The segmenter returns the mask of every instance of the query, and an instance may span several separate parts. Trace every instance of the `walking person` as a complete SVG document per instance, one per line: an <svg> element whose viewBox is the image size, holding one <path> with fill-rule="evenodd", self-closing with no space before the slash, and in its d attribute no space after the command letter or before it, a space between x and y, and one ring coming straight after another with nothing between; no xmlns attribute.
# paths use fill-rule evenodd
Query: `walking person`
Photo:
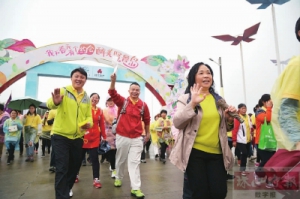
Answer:
<svg viewBox="0 0 300 199"><path fill-rule="evenodd" d="M5 144L9 154L8 157L7 162L8 166L14 159L14 152L15 150L19 150L19 144L21 133L21 131L23 127L22 121L17 117L17 112L16 110L12 110L10 114L11 117L4 122L3 129L5 134Z"/></svg>
<svg viewBox="0 0 300 199"><path fill-rule="evenodd" d="M4 105L2 104L0 104L0 160L1 160L3 148L5 137L5 133L4 135L3 128L4 122L8 119L9 119L10 116L9 113L4 110Z"/></svg>
<svg viewBox="0 0 300 199"><path fill-rule="evenodd" d="M227 174L226 170L230 170L234 162L233 156L228 144L227 137L227 132L233 129L233 117L229 116L227 112L237 112L233 106L229 106L225 111L215 103L222 98L214 92L214 88L213 71L209 65L200 62L194 65L191 69L188 75L188 85L186 93L178 98L177 109L173 119L174 126L180 130L176 143L171 153L170 158L171 162L182 171L186 171L188 182L187 186L190 186L188 195L192 194L192 199L205 198L218 199L222 199L226 198L227 190Z"/></svg>
<svg viewBox="0 0 300 199"><path fill-rule="evenodd" d="M56 199L68 199L73 196L72 188L76 178L77 173L79 170L82 158L81 155L82 153L83 137L85 133L93 124L91 103L89 97L83 88L87 79L87 72L82 68L76 68L70 73L72 85L61 88L55 88L51 98L47 102L48 109L57 109L57 112L52 129L53 137L53 148L55 155L55 163L56 167L55 180L55 191Z"/></svg>
<svg viewBox="0 0 300 199"><path fill-rule="evenodd" d="M151 122L150 126L151 142L151 143L153 147L153 151L155 156L155 160L158 160L159 158L159 145L158 136L155 128L156 126L156 122L160 116L160 114L158 114L154 117L154 121L152 122Z"/></svg>
<svg viewBox="0 0 300 199"><path fill-rule="evenodd" d="M254 136L253 139L253 147L256 151L256 158L255 167L258 167L260 163L261 159L260 160L260 156L258 152L258 147L255 143L256 137L256 121L255 114L257 110L258 109L260 108L258 104L253 108L254 113L251 117L251 121L253 126L254 131L253 136Z"/></svg>
<svg viewBox="0 0 300 199"><path fill-rule="evenodd" d="M104 123L104 119L103 112L101 108L97 107L98 102L99 104L100 96L96 93L92 93L90 96L92 106L92 110L93 126L89 129L86 132L84 136L84 142L82 148L83 148L82 153L82 158L84 157L87 150L89 150L89 157L92 164L93 178L93 186L96 188L100 188L103 186L100 182L100 165L99 161L98 148L100 144L101 140L106 142L106 135Z"/></svg>
<svg viewBox="0 0 300 199"><path fill-rule="evenodd" d="M146 144L144 141L143 149L141 155L141 163L146 163L146 152L145 149L146 151L146 146L148 142ZM145 130L145 126L143 121L142 120L142 125L143 131L142 136L144 137L146 133Z"/></svg>
<svg viewBox="0 0 300 199"><path fill-rule="evenodd" d="M263 94L259 101L259 106L262 108L257 109L256 114L255 112L256 118L256 138L255 143L258 147L260 138L261 126L264 122L265 120L270 123L271 119L273 103L271 99L269 94ZM260 156L261 160L261 161L254 174L255 178L255 184L258 186L262 185L261 184L264 180L266 175L264 171L264 166L270 158L274 155L275 151L267 150L263 150L258 148L258 152ZM270 179L266 178L266 188L273 188L274 186Z"/></svg>
<svg viewBox="0 0 300 199"><path fill-rule="evenodd" d="M46 111L46 112L42 120L42 133L40 137L41 137L42 141L42 157L45 157L45 152L46 146L48 150L48 154L50 154L51 143L51 139L50 132L51 134L52 125L53 123L49 125L49 119L48 121L49 111Z"/></svg>
<svg viewBox="0 0 300 199"><path fill-rule="evenodd" d="M251 123L250 118L247 113L247 108L245 104L242 103L238 105L238 111L240 116L244 119L244 123L240 123L235 117L234 122L234 127L232 131L232 144L233 146L238 148L241 153L241 160L240 167L241 175L245 175L244 176L248 174L248 172L246 172L247 159L248 155L250 152L250 148L252 137L251 139L252 128L253 128Z"/></svg>
<svg viewBox="0 0 300 199"><path fill-rule="evenodd" d="M53 109L49 111L49 114L47 120L47 124L51 126L50 139L52 150L51 149L50 165L49 171L54 172L56 171L55 156L53 142L54 144L53 135L52 128L53 126L57 111L56 109Z"/></svg>
<svg viewBox="0 0 300 199"><path fill-rule="evenodd" d="M171 133L171 127L172 123L167 117L167 111L165 110L161 110L160 115L160 116L156 122L156 129L158 137L158 141L160 146L160 155L159 160L163 162L164 164L166 161L166 157L165 159L166 154L166 150L172 138Z"/></svg>
<svg viewBox="0 0 300 199"><path fill-rule="evenodd" d="M20 136L19 147L19 155L21 156L23 155L24 145L24 132L23 128L22 128ZM17 110L18 116L17 116L21 121L23 125L23 116L21 112L22 111Z"/></svg>
<svg viewBox="0 0 300 199"><path fill-rule="evenodd" d="M32 104L32 105L29 106L29 110L26 115L25 114L23 118L24 130L24 134L25 146L27 155L26 162L33 162L34 160L34 143L36 139L37 134L41 132L42 128L42 122L40 117L36 112L36 106Z"/></svg>
<svg viewBox="0 0 300 199"><path fill-rule="evenodd" d="M115 165L116 159L116 142L115 144L116 136L113 134L112 129L112 125L113 121L117 118L118 110L118 108L113 101L109 95L106 99L106 109L105 107L103 111L105 122L105 129L107 137L107 141L109 144L111 148L106 154L106 156L108 159L110 163L110 167L111 175L112 178L115 178L116 174L116 169Z"/></svg>
<svg viewBox="0 0 300 199"><path fill-rule="evenodd" d="M150 115L148 107L146 103L139 99L140 92L140 88L139 84L135 82L130 84L129 91L129 97L126 99L116 92L115 88L116 78L117 78L115 72L111 76L111 82L110 87L108 92L114 102L118 107L118 123L116 129L116 144L117 148L116 159L116 178L114 184L115 187L120 187L122 184L122 180L124 176L124 172L126 161L128 164L128 170L131 183L131 195L132 195L138 198L144 198L144 195L141 190L140 168L139 167L140 165L141 153L143 149L143 144L149 140L150 136L149 128L150 122ZM144 137L141 136L143 131L142 124L143 120L145 124L145 129L146 133Z"/></svg>

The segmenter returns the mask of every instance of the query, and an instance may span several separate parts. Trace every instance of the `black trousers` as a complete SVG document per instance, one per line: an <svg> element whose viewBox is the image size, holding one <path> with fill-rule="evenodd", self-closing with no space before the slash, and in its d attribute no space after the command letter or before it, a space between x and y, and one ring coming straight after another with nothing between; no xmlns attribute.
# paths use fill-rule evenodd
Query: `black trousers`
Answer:
<svg viewBox="0 0 300 199"><path fill-rule="evenodd" d="M235 147L235 156L239 159L237 160L241 160L241 153L238 147Z"/></svg>
<svg viewBox="0 0 300 199"><path fill-rule="evenodd" d="M110 149L112 150L109 150L106 154L109 160L111 167L112 171L113 170L117 169L115 168L116 156L116 151L118 150L114 149Z"/></svg>
<svg viewBox="0 0 300 199"><path fill-rule="evenodd" d="M255 147L257 152L257 156L256 161L258 163L260 163L261 159L259 154L258 151L258 144L256 144Z"/></svg>
<svg viewBox="0 0 300 199"><path fill-rule="evenodd" d="M160 142L161 148L160 147L161 150L160 157L161 159L165 159L165 156L166 150L168 146L165 142L161 143Z"/></svg>
<svg viewBox="0 0 300 199"><path fill-rule="evenodd" d="M146 144L144 144L143 149L141 155L141 160L145 160L146 158L145 150L146 146Z"/></svg>
<svg viewBox="0 0 300 199"><path fill-rule="evenodd" d="M275 153L275 151L270 151L258 149L257 153L258 152L259 153L261 160L261 161L258 167L255 172L257 176L261 177L265 177L266 173L265 175L264 168L263 168L267 162Z"/></svg>
<svg viewBox="0 0 300 199"><path fill-rule="evenodd" d="M8 161L10 161L14 159L14 157L15 145L14 145L10 143L9 145L8 154Z"/></svg>
<svg viewBox="0 0 300 199"><path fill-rule="evenodd" d="M151 138L147 143L146 141L145 148L148 153L151 143Z"/></svg>
<svg viewBox="0 0 300 199"><path fill-rule="evenodd" d="M51 152L50 167L56 167L55 160L54 146L53 142L54 144L54 140L52 135L51 137L52 151Z"/></svg>
<svg viewBox="0 0 300 199"><path fill-rule="evenodd" d="M82 154L81 159L83 159L84 158L87 151L89 151L89 157L91 162L92 162L93 178L93 179L97 178L100 179L100 173L99 175L100 167L98 151L98 147L96 148L92 148L88 149L84 148L82 150Z"/></svg>
<svg viewBox="0 0 300 199"><path fill-rule="evenodd" d="M48 151L48 155L50 153L51 141L51 140L43 138L42 139L42 153L45 154L45 149L47 145Z"/></svg>
<svg viewBox="0 0 300 199"><path fill-rule="evenodd" d="M192 195L193 193L191 189L190 188L189 182L188 179L186 172L184 174L183 192L183 199L192 199Z"/></svg>
<svg viewBox="0 0 300 199"><path fill-rule="evenodd" d="M213 154L202 151L196 149L192 149L189 160L186 172L189 185L191 189L192 193L192 199L222 199L226 198L227 192L227 173L224 166L223 158L223 154Z"/></svg>
<svg viewBox="0 0 300 199"><path fill-rule="evenodd" d="M249 153L250 147L251 142L250 144L250 142L246 144L241 143L237 143L237 147L239 150L241 154L240 158L241 157L240 171L244 171L246 170L247 158Z"/></svg>
<svg viewBox="0 0 300 199"><path fill-rule="evenodd" d="M77 173L79 170L81 164L82 156L81 158L82 151L83 139L78 138L73 140L67 138L59 135L53 135L54 144L53 142L53 148L55 155L56 172L55 179L55 187L56 199L70 199L69 192L72 188L76 178Z"/></svg>
<svg viewBox="0 0 300 199"><path fill-rule="evenodd" d="M23 153L24 147L24 142L23 133L22 131L20 138L19 145L20 151L20 155L24 154Z"/></svg>
<svg viewBox="0 0 300 199"><path fill-rule="evenodd" d="M38 151L39 145L39 140L38 142L34 144L34 150Z"/></svg>

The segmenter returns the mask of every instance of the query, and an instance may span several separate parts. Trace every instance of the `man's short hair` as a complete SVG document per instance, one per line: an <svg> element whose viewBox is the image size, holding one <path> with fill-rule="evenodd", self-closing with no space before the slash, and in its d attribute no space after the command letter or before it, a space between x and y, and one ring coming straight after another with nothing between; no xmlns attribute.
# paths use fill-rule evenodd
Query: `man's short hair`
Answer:
<svg viewBox="0 0 300 199"><path fill-rule="evenodd" d="M140 86L137 82L133 82L130 84L130 88L132 85L136 85L140 87Z"/></svg>
<svg viewBox="0 0 300 199"><path fill-rule="evenodd" d="M75 69L71 72L71 77L72 77L74 73L78 72L86 77L87 80L87 73L84 68L80 67Z"/></svg>
<svg viewBox="0 0 300 199"><path fill-rule="evenodd" d="M2 104L0 104L0 110L3 111L4 111L4 105Z"/></svg>
<svg viewBox="0 0 300 199"><path fill-rule="evenodd" d="M298 33L300 30L300 16L296 23L295 30L296 36L299 42L300 42L300 35L299 37Z"/></svg>

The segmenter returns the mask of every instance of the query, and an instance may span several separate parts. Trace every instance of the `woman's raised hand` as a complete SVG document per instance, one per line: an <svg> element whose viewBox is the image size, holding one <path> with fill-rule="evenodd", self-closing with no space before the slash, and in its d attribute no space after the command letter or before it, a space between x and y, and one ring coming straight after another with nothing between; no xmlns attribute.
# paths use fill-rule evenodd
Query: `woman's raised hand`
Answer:
<svg viewBox="0 0 300 199"><path fill-rule="evenodd" d="M199 84L195 84L190 88L191 98L191 102L193 106L194 107L198 105L200 103L205 99L207 94L203 93L202 92L202 87L199 86Z"/></svg>

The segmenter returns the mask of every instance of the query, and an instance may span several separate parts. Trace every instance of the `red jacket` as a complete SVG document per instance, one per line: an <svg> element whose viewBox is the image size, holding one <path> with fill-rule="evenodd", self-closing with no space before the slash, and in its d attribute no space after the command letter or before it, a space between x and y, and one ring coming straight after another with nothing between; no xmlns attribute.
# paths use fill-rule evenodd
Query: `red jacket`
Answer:
<svg viewBox="0 0 300 199"><path fill-rule="evenodd" d="M127 98L126 114L122 114L122 115L117 126L116 130L119 135L130 138L135 138L141 136L143 132L142 123L143 120L146 126L150 124L150 113L148 107L146 103L144 103L144 114L142 120L141 119L141 112L143 104L143 101L139 99L137 103L133 104L130 99L131 98ZM116 90L109 90L108 92L111 97L113 101L117 106L118 108L118 116L120 116L120 112L122 109L123 105L125 101L125 98L118 94Z"/></svg>
<svg viewBox="0 0 300 199"><path fill-rule="evenodd" d="M232 130L232 142L237 142L237 136L240 124L240 122L236 119L234 119L234 128Z"/></svg>
<svg viewBox="0 0 300 199"><path fill-rule="evenodd" d="M99 145L101 140L101 136L104 138L102 139L106 139L106 135L104 121L103 111L99 108L97 107L96 111L92 109L93 127L90 128L84 136L84 143L82 148L97 148Z"/></svg>

